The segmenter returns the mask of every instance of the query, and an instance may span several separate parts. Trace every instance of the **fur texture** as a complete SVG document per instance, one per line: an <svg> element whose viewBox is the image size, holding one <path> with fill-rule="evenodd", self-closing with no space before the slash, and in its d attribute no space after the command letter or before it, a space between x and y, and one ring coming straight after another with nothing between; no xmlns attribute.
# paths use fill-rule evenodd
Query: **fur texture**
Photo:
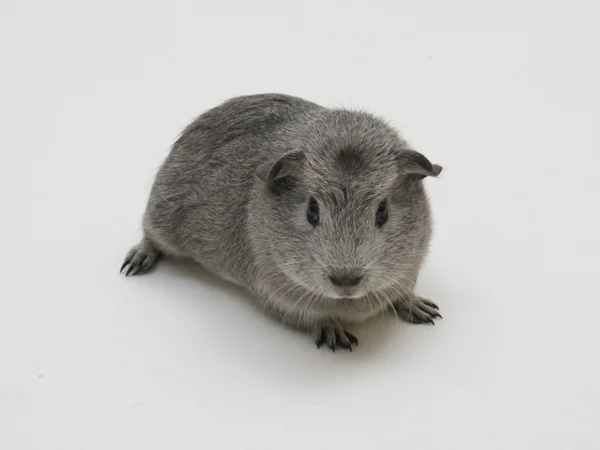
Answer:
<svg viewBox="0 0 600 450"><path fill-rule="evenodd" d="M275 94L236 97L201 115L183 131L157 174L143 220L144 240L130 251L124 263L129 274L139 273L151 267L160 255L190 258L225 279L245 287L267 312L287 324L304 328L312 332L317 344L350 349L358 342L342 325L364 321L388 310L413 323L431 323L439 315L436 305L413 294L415 282L427 251L431 233L430 211L422 180L427 176L437 176L442 169L410 148L394 129L380 119L363 112L325 108L299 98ZM318 225L309 223L306 212L311 201L318 206ZM387 221L380 226L376 221L377 208L385 208Z"/></svg>

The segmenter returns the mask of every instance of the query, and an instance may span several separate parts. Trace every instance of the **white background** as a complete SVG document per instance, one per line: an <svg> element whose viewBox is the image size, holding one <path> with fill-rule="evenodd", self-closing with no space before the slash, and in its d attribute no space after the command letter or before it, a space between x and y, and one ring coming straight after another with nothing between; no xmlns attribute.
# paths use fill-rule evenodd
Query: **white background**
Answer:
<svg viewBox="0 0 600 450"><path fill-rule="evenodd" d="M416 1L308 3L276 1L223 2L126 0L97 2L1 0L0 7L0 237L0 448L7 450L168 449L600 449L600 299L599 228L600 19L598 1ZM438 227L417 291L439 303L444 317L436 326L411 326L388 318L354 329L361 343L353 353L317 350L309 338L263 317L243 293L198 272L197 268L164 262L148 276L126 279L117 273L125 253L140 238L140 219L154 174L180 129L199 113L234 95L281 91L331 106L361 107L386 117L425 155L446 168L442 179L427 181Z"/></svg>

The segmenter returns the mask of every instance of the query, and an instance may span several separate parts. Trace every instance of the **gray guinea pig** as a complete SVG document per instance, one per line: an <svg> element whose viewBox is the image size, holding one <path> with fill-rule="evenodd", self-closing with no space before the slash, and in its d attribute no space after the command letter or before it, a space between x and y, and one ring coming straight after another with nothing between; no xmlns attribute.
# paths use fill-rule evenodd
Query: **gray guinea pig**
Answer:
<svg viewBox="0 0 600 450"><path fill-rule="evenodd" d="M151 268L161 256L189 258L215 274L248 290L264 310L284 323L310 331L318 347L325 344L334 351L338 347L350 350L359 341L343 326L364 321L388 311L412 323L434 323L432 319L441 317L435 304L416 295L413 290L431 237L430 209L423 185L424 177L437 176L442 169L414 150L385 122L365 112L326 108L296 97L275 94L235 97L201 115L182 132L156 176L143 219L144 238L127 253L122 269L129 275L139 274Z"/></svg>

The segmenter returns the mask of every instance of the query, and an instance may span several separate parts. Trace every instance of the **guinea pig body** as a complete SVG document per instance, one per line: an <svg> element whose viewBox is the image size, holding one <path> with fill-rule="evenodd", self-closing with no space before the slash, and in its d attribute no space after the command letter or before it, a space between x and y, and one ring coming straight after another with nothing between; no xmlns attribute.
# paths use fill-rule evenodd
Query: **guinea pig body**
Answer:
<svg viewBox="0 0 600 450"><path fill-rule="evenodd" d="M344 329L345 324L361 322L388 311L412 323L433 323L433 319L440 316L435 304L416 295L414 289L418 273L428 249L431 232L430 211L422 180L428 176L437 176L442 169L410 148L394 129L378 118L363 112L325 108L299 98L276 94L262 94L234 98L202 114L183 131L157 174L143 219L144 239L127 254L122 270L127 266L127 274L143 273L163 255L190 258L220 277L246 288L267 312L287 324L303 328L311 332L317 344L350 349L357 344L356 336Z"/></svg>

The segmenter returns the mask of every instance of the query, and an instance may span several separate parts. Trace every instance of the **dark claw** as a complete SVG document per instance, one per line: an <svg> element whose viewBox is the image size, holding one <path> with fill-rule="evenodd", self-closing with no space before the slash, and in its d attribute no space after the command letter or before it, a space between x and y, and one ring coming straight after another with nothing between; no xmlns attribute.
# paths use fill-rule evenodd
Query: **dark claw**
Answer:
<svg viewBox="0 0 600 450"><path fill-rule="evenodd" d="M352 344L348 341L344 340L340 340L338 343L339 346L347 350L352 351Z"/></svg>
<svg viewBox="0 0 600 450"><path fill-rule="evenodd" d="M330 349L334 352L336 351L336 344L333 342L328 345Z"/></svg>
<svg viewBox="0 0 600 450"><path fill-rule="evenodd" d="M435 313L431 315L434 318L438 318L442 319L443 318L441 314L438 312Z"/></svg>
<svg viewBox="0 0 600 450"><path fill-rule="evenodd" d="M319 338L318 340L317 338L316 345L318 349L322 346L321 345L325 342L325 333L323 329Z"/></svg>
<svg viewBox="0 0 600 450"><path fill-rule="evenodd" d="M435 325L435 323L431 317L428 317L426 320L426 322L431 324L434 325Z"/></svg>
<svg viewBox="0 0 600 450"><path fill-rule="evenodd" d="M118 273L122 273L124 269L129 263L130 262L126 260L122 265L120 269L120 272Z"/></svg>
<svg viewBox="0 0 600 450"><path fill-rule="evenodd" d="M350 343L357 346L358 344L358 340L356 336L351 333L347 331L343 331L350 342ZM351 351L351 348L350 349Z"/></svg>
<svg viewBox="0 0 600 450"><path fill-rule="evenodd" d="M439 310L439 307L434 303L428 300L422 300L423 303L431 308L436 309L434 310Z"/></svg>
<svg viewBox="0 0 600 450"><path fill-rule="evenodd" d="M137 269L136 271L137 266L131 265L130 265L126 273L126 276L129 276L131 274L135 275L136 272L137 274Z"/></svg>

